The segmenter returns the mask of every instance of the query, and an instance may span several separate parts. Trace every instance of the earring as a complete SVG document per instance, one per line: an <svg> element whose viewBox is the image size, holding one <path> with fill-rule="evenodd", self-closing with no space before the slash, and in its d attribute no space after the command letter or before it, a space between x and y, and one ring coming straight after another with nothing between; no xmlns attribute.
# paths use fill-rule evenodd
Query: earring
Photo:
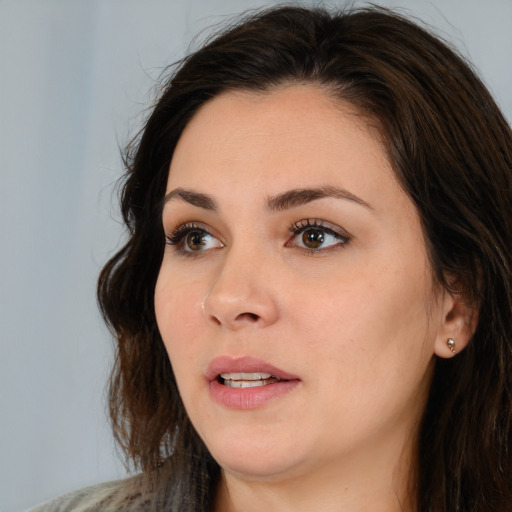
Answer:
<svg viewBox="0 0 512 512"><path fill-rule="evenodd" d="M451 351L452 353L456 353L455 346L455 340L451 338L449 338L446 342L448 347Z"/></svg>

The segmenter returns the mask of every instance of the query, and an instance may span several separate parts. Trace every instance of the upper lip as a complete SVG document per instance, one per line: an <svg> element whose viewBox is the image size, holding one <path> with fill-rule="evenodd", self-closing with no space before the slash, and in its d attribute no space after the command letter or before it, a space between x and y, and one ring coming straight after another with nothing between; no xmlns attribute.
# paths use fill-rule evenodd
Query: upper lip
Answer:
<svg viewBox="0 0 512 512"><path fill-rule="evenodd" d="M300 380L297 376L289 373L263 360L249 356L240 357L224 356L218 356L211 361L206 370L205 375L208 381L212 381L218 378L221 373L252 373L254 372L267 373L282 380Z"/></svg>

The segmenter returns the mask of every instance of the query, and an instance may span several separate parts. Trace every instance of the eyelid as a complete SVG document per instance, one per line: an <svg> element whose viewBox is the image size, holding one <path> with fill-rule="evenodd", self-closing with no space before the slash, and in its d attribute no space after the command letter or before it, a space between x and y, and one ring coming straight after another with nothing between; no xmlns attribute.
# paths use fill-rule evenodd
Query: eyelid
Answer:
<svg viewBox="0 0 512 512"><path fill-rule="evenodd" d="M192 256L196 256L211 249L224 247L225 243L221 238L212 232L212 228L201 222L189 221L190 222L177 223L171 230L165 230L166 244L175 249L178 253ZM188 234L189 234L195 231L201 232L210 237L218 242L218 246L196 251L192 250L188 250L183 247L183 244Z"/></svg>
<svg viewBox="0 0 512 512"><path fill-rule="evenodd" d="M327 221L313 218L306 218L291 224L288 229L290 237L285 244L285 247L294 247L312 253L324 253L328 251L343 247L349 243L353 237L345 230L339 226ZM202 222L192 221L176 223L173 228L169 230L165 230L166 245L169 245L177 253L188 256L198 256L211 250L225 247L225 241L208 225ZM309 229L322 231L336 240L336 243L331 243L325 246L313 247L302 246L295 243L297 237ZM184 247L187 235L195 231L203 233L217 242L214 246L196 250Z"/></svg>
<svg viewBox="0 0 512 512"><path fill-rule="evenodd" d="M352 240L353 236L340 227L327 221L311 218L307 218L294 223L290 226L289 231L292 237L286 244L287 247L297 247L312 253L324 252L326 251L345 246ZM292 244L295 238L308 229L316 229L327 233L337 239L339 243L328 245L330 246L315 248L310 248L298 246Z"/></svg>

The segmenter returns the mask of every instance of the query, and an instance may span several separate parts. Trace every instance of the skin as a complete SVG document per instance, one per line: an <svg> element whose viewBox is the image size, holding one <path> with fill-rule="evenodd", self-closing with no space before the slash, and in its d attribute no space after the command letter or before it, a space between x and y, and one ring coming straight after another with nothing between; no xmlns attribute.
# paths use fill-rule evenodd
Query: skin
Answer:
<svg viewBox="0 0 512 512"><path fill-rule="evenodd" d="M190 419L223 471L216 508L220 511L386 511L413 510L408 495L416 460L416 437L431 379L434 355L452 357L445 340L454 337L459 351L467 341L468 311L452 296L434 284L418 213L397 182L377 132L348 105L334 100L312 85L288 85L265 93L227 92L206 103L187 125L175 150L169 173L167 194L179 188L207 195L217 203L217 210L195 204L175 193L166 203L163 213L164 230L175 243L166 247L155 291L156 318ZM212 359L220 355L257 357L301 378L293 390L253 410L229 410L212 401L204 373ZM352 198L326 197L269 211L267 199L294 189L337 187L349 192ZM306 221L320 221L326 226L307 231L310 236L324 235L324 242L312 250L304 247L303 232L293 233L289 226ZM189 223L196 225L196 234L188 238L177 242L176 228Z"/></svg>

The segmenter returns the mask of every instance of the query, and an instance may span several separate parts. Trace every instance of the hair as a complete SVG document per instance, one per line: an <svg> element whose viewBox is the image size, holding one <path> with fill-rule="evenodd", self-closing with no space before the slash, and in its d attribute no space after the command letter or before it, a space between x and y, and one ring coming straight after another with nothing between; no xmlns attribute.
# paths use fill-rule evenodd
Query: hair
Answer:
<svg viewBox="0 0 512 512"><path fill-rule="evenodd" d="M109 387L110 411L115 437L129 460L146 475L168 475L166 501L181 511L211 509L221 471L189 421L178 392L173 372L156 324L153 297L165 243L161 219L161 207L174 148L185 126L203 104L227 90L270 92L277 86L296 83L317 85L338 101L348 103L378 128L397 179L419 211L433 274L438 284L479 308L479 323L467 348L453 358L436 360L432 386L419 434L419 472L414 483L414 506L421 512L504 512L512 506L511 398L512 384L512 298L511 275L512 242L512 131L499 109L468 63L444 42L417 23L384 8L372 7L331 12L323 8L279 7L250 14L208 39L204 45L173 67L141 132L129 145L124 156L126 169L121 196L121 211L128 230L127 242L106 264L99 278L98 295L101 311L116 340L116 356Z"/></svg>

